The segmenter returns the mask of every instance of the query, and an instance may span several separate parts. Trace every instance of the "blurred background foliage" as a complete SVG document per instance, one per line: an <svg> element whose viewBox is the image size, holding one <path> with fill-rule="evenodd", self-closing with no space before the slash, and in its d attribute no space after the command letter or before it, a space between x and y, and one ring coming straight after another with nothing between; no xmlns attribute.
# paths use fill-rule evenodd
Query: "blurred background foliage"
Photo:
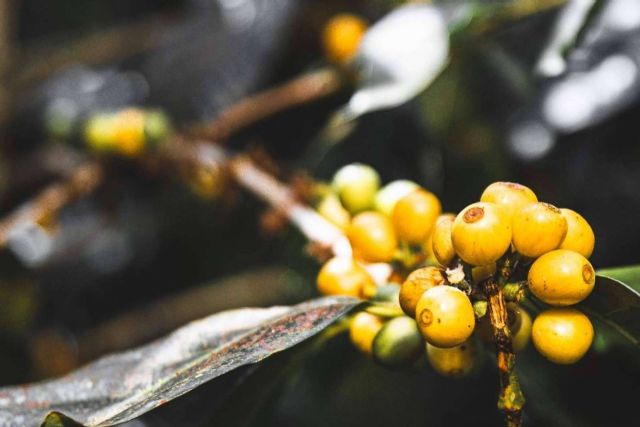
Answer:
<svg viewBox="0 0 640 427"><path fill-rule="evenodd" d="M446 211L457 211L476 198L487 184L496 180L518 181L534 189L541 199L580 211L594 227L597 245L591 262L599 268L640 262L640 147L637 142L640 103L640 5L633 0L545 2L507 0L491 2L435 2L450 6L478 6L478 15L452 30L450 62L427 91L402 106L363 116L345 139L321 159L303 159L332 112L345 103L354 88L265 120L233 137L228 147L256 152L276 162L283 178L314 164L308 174L327 181L338 167L356 161L374 165L385 181L401 178L413 179L439 195ZM304 251L304 238L289 228L274 234L263 228L265 205L235 188L215 203L196 197L170 174L151 174L121 160L109 165L109 180L93 195L68 206L60 215L52 250L35 261L19 251L4 249L0 254L0 384L15 384L59 375L102 354L147 342L194 318L227 308L292 303L314 296L317 262ZM0 19L2 152L0 156L0 210L6 214L47 184L63 176L71 163L86 154L79 143L79 124L93 112L130 105L158 107L167 112L178 129L213 118L218 110L245 96L326 64L319 39L324 23L337 12L355 12L373 23L401 1L380 0L358 1L267 0L59 1L0 1ZM364 359L340 336L319 349L310 342L258 365L224 376L127 426L281 425L495 425L500 422L494 401L497 389L495 367L489 358L476 376L459 381L440 378L426 366L414 371L390 372ZM601 324L597 334L610 336L574 367L555 367L530 350L520 358L518 370L528 399L526 425L552 426L629 425L639 385L637 348L630 348ZM571 8L583 18L576 38L554 45L554 36L573 23L565 16Z"/></svg>

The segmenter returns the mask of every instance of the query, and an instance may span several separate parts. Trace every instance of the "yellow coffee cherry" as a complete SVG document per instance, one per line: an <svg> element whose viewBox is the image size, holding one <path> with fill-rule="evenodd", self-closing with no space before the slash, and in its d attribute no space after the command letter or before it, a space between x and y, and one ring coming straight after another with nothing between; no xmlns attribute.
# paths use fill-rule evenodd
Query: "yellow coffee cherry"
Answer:
<svg viewBox="0 0 640 427"><path fill-rule="evenodd" d="M594 332L593 326L587 316L574 308L553 308L543 312L537 316L533 323L532 332L532 340L535 347L543 356L552 362L559 364L572 364L581 359L589 349L593 340Z"/></svg>
<svg viewBox="0 0 640 427"><path fill-rule="evenodd" d="M357 213L372 208L373 202L380 185L380 179L378 174L372 167L363 164L354 163L345 166L339 169L334 176L332 182L332 188L340 199L344 207L351 213Z"/></svg>
<svg viewBox="0 0 640 427"><path fill-rule="evenodd" d="M493 263L488 265L482 266L472 267L472 280L474 284L476 284L492 276L496 271L496 265L497 264Z"/></svg>
<svg viewBox="0 0 640 427"><path fill-rule="evenodd" d="M324 196L317 206L317 212L322 216L340 228L345 229L349 226L351 219L349 212L343 207L336 195L331 193Z"/></svg>
<svg viewBox="0 0 640 427"><path fill-rule="evenodd" d="M466 294L458 289L450 286L435 286L424 293L418 301L416 309L416 319L419 328L426 341L435 346L443 348L449 348L461 344L469 338L475 326L475 318L472 305Z"/></svg>
<svg viewBox="0 0 640 427"><path fill-rule="evenodd" d="M570 209L563 208L559 210L567 223L567 233L559 247L561 249L571 250L579 253L588 259L593 252L595 241L595 235L589 223L578 213Z"/></svg>
<svg viewBox="0 0 640 427"><path fill-rule="evenodd" d="M419 245L427 240L441 211L441 203L435 195L423 189L419 189L412 192L398 201L393 209L391 219L398 238L410 244Z"/></svg>
<svg viewBox="0 0 640 427"><path fill-rule="evenodd" d="M347 235L353 249L354 255L359 259L368 262L390 262L394 257L397 247L397 240L390 220L385 216L376 212L363 212L354 217L350 225L347 229Z"/></svg>
<svg viewBox="0 0 640 427"><path fill-rule="evenodd" d="M372 347L374 360L383 365L389 367L399 367L407 365L413 362L424 353L424 342L414 319L404 316L399 316L390 320L383 326L374 339Z"/></svg>
<svg viewBox="0 0 640 427"><path fill-rule="evenodd" d="M537 202L528 204L516 212L513 217L513 244L517 252L527 257L536 258L546 253L559 247L567 232L567 222L559 210L554 206L550 204L542 202Z"/></svg>
<svg viewBox="0 0 640 427"><path fill-rule="evenodd" d="M433 255L440 264L444 266L448 266L455 256L455 250L454 250L451 236L453 223L455 219L455 215L451 214L444 214L437 219L432 238L432 247Z"/></svg>
<svg viewBox="0 0 640 427"><path fill-rule="evenodd" d="M511 333L512 343L512 348L514 352L520 352L525 349L530 339L531 334L532 320L528 313L521 307L514 303L508 303L507 306L508 317L507 321ZM493 328L491 324L489 316L487 315L478 320L473 334L478 337L484 342L488 344L494 345L495 343Z"/></svg>
<svg viewBox="0 0 640 427"><path fill-rule="evenodd" d="M345 63L350 61L356 54L361 40L367 29L367 23L363 19L356 15L346 13L333 16L325 26L322 37L325 53L330 60L339 63Z"/></svg>
<svg viewBox="0 0 640 427"><path fill-rule="evenodd" d="M372 345L375 337L383 326L384 324L383 320L378 316L365 312L359 312L351 319L349 327L349 334L352 344L360 351L368 355L372 355Z"/></svg>
<svg viewBox="0 0 640 427"><path fill-rule="evenodd" d="M520 352L526 348L531 336L532 324L532 320L529 314L521 307L515 304L509 303L510 310L510 314L512 313L518 317L517 324L517 328L515 327L511 330L512 336L512 347L514 352Z"/></svg>
<svg viewBox="0 0 640 427"><path fill-rule="evenodd" d="M534 295L545 303L556 306L564 306L576 304L586 298L594 288L596 275L591 263L579 253L568 250L559 249L544 254L533 263L528 274L528 287Z"/></svg>
<svg viewBox="0 0 640 427"><path fill-rule="evenodd" d="M218 164L201 164L194 168L187 168L184 172L184 178L188 183L191 191L199 197L205 200L213 200L218 198L223 192L225 188L225 182L226 178L222 167Z"/></svg>
<svg viewBox="0 0 640 427"><path fill-rule="evenodd" d="M372 278L366 270L352 259L344 257L334 257L325 263L321 269L317 278L317 286L320 293L324 295L344 295L364 298L368 298L376 294L377 288Z"/></svg>
<svg viewBox="0 0 640 427"><path fill-rule="evenodd" d="M457 215L452 227L452 241L455 251L463 261L475 266L488 265L497 261L510 247L512 234L511 222L502 207L493 203L479 202L468 206Z"/></svg>
<svg viewBox="0 0 640 427"><path fill-rule="evenodd" d="M124 156L129 157L136 157L142 153L146 145L145 130L145 117L143 111L135 108L131 108L118 112L114 117L114 133L115 143L114 147L115 151Z"/></svg>
<svg viewBox="0 0 640 427"><path fill-rule="evenodd" d="M442 270L436 267L426 267L415 270L411 273L403 283L400 289L399 298L399 302L402 309L408 316L415 318L416 314L416 307L419 299L426 291L434 287L445 283L445 277Z"/></svg>
<svg viewBox="0 0 640 427"><path fill-rule="evenodd" d="M433 233L430 233L428 237L421 246L422 250L421 252L427 264L433 264L437 262L433 252ZM434 226L435 229L435 223Z"/></svg>
<svg viewBox="0 0 640 427"><path fill-rule="evenodd" d="M377 193L374 200L374 206L375 210L387 216L391 216L397 202L405 196L420 188L417 183L407 180L397 180L389 183L380 189Z"/></svg>
<svg viewBox="0 0 640 427"><path fill-rule="evenodd" d="M518 183L506 182L494 182L485 189L481 196L480 201L494 203L503 207L508 217L512 218L516 211L530 203L538 201L537 197L533 191L527 187Z"/></svg>
<svg viewBox="0 0 640 427"><path fill-rule="evenodd" d="M113 116L112 114L104 113L97 113L88 120L85 126L84 133L87 145L93 151L101 153L107 152L113 150L115 138L115 130Z"/></svg>
<svg viewBox="0 0 640 427"><path fill-rule="evenodd" d="M462 378L471 373L478 364L480 358L479 345L476 338L472 337L466 341L459 345L449 348L442 348L434 346L428 343L426 345L426 351L428 360L435 371L444 376L455 378Z"/></svg>

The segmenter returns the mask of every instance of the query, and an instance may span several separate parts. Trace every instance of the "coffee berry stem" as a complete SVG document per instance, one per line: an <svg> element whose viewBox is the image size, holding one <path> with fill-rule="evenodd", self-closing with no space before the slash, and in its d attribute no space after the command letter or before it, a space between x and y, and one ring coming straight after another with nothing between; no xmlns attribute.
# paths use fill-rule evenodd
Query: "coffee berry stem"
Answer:
<svg viewBox="0 0 640 427"><path fill-rule="evenodd" d="M503 286L502 290L505 300L518 303L522 302L526 296L526 292L527 288L526 281L520 281L518 282L509 282Z"/></svg>
<svg viewBox="0 0 640 427"><path fill-rule="evenodd" d="M513 350L511 332L508 325L506 300L502 289L509 279L518 260L517 255L507 255L493 278L484 283L484 291L488 304L488 312L493 331L497 354L497 362L499 373L500 389L498 407L505 414L506 426L511 427L519 427L522 423L522 409L525 403L525 399L520 387L517 375L514 370L515 364L515 354Z"/></svg>

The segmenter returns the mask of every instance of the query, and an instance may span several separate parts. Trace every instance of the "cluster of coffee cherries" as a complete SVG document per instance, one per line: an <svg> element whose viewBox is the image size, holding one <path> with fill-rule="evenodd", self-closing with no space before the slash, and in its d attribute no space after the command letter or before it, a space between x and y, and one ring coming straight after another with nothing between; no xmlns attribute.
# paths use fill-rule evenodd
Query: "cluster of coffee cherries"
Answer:
<svg viewBox="0 0 640 427"><path fill-rule="evenodd" d="M170 120L161 110L136 108L131 107L116 111L95 113L86 122L84 126L84 141L90 150L101 155L108 154L132 158L141 155L146 149L167 137L171 130Z"/></svg>
<svg viewBox="0 0 640 427"><path fill-rule="evenodd" d="M393 181L380 189L380 178L374 169L361 163L342 167L335 175L330 190L317 203L317 211L345 231L353 250L353 257L335 257L326 262L319 272L317 283L320 292L327 295L351 295L370 300L371 306L353 316L350 326L350 337L355 346L385 366L396 366L417 361L424 352L435 371L458 378L472 372L481 359L480 344L493 341L485 288L490 281L502 288L507 299L507 316L514 352L522 351L531 340L538 351L553 363L566 364L577 362L590 347L593 337L593 328L588 318L572 306L586 298L594 287L595 273L588 259L594 248L594 234L586 220L576 212L538 201L532 190L520 184L497 182L486 188L479 201L466 207L457 215L441 212L441 204L436 196L411 181ZM394 268L388 284L377 286L369 271L377 263L387 263ZM526 297L533 307L548 306L533 321L521 304Z"/></svg>

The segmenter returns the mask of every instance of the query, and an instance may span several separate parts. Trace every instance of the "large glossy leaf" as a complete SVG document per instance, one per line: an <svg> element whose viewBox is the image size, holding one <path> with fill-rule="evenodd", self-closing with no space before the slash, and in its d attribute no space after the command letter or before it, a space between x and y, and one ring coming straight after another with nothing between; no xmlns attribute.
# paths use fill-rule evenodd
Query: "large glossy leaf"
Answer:
<svg viewBox="0 0 640 427"><path fill-rule="evenodd" d="M55 410L66 415L50 414L44 426L74 425L69 418L89 427L107 426L133 419L146 412L181 395L210 380L243 365L254 363L294 345L319 332L358 303L357 299L345 297L328 297L314 300L291 307L276 307L265 309L242 309L223 312L192 323L155 342L133 350L105 357L65 377L32 385L0 388L0 427L27 427L40 425L47 414Z"/></svg>
<svg viewBox="0 0 640 427"><path fill-rule="evenodd" d="M596 316L614 328L635 345L640 346L640 266L629 266L602 270L598 271L596 285L593 292L582 304L582 308L592 316Z"/></svg>

